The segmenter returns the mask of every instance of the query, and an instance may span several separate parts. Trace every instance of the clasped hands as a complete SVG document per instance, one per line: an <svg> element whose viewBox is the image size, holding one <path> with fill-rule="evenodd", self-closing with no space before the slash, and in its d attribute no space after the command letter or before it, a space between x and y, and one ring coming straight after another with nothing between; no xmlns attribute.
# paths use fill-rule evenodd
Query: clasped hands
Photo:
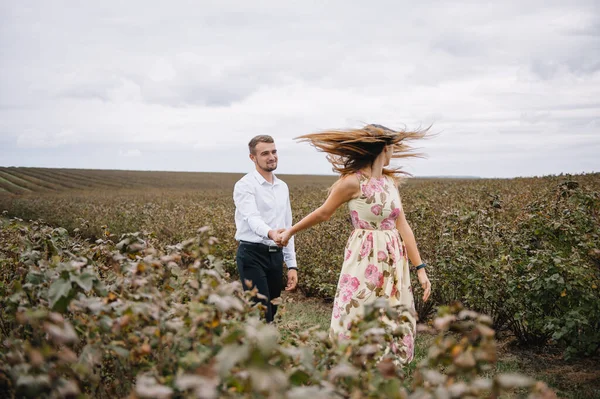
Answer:
<svg viewBox="0 0 600 399"><path fill-rule="evenodd" d="M270 230L268 234L269 238L275 242L277 246L282 247L287 246L288 242L292 235L284 228L274 230ZM285 289L287 291L294 291L297 285L298 281L297 269L293 268L288 270L288 278L287 285Z"/></svg>
<svg viewBox="0 0 600 399"><path fill-rule="evenodd" d="M289 241L292 236L288 230L284 228L280 228L282 229L272 230L269 233L269 238L270 238L275 242L277 246L282 247L288 246L287 245Z"/></svg>

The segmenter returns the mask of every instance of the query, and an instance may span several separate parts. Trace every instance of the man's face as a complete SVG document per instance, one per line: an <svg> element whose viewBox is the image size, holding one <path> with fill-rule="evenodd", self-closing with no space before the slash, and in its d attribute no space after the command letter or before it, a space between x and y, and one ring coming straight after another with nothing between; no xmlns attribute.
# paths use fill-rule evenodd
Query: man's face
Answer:
<svg viewBox="0 0 600 399"><path fill-rule="evenodd" d="M254 154L250 154L250 157L257 167L264 171L269 172L274 171L277 167L277 163L278 159L276 147L274 143L261 143L256 144Z"/></svg>

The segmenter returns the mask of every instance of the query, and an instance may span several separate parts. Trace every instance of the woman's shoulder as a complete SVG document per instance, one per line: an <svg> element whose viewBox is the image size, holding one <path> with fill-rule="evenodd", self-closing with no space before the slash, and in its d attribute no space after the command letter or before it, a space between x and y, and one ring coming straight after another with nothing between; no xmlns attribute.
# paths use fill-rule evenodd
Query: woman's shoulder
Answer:
<svg viewBox="0 0 600 399"><path fill-rule="evenodd" d="M338 182L346 187L351 188L359 188L362 176L360 171L356 172L344 175L339 178Z"/></svg>
<svg viewBox="0 0 600 399"><path fill-rule="evenodd" d="M352 174L347 174L340 177L334 184L331 188L332 190L335 189L341 191L355 193L360 193L360 181L356 173L350 173Z"/></svg>

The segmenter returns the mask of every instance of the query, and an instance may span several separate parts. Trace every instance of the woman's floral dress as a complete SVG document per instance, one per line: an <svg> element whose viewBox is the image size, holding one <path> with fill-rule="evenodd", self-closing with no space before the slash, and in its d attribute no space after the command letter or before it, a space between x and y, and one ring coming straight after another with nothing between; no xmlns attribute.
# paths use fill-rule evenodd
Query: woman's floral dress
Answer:
<svg viewBox="0 0 600 399"><path fill-rule="evenodd" d="M392 179L384 175L382 178L369 178L357 172L361 188L361 195L348 203L352 222L354 229L345 248L345 256L335 297L331 323L331 334L340 338L346 338L349 325L354 318L363 315L364 305L373 302L379 297L388 298L391 306L404 305L409 311L403 312L402 320L384 320L394 328L400 323L406 323L409 333L397 342L391 342L385 352L391 352L398 363L405 364L413 359L416 328L416 320L414 316L414 302L409 273L409 265L405 246L396 228L396 222L402 206L398 190Z"/></svg>

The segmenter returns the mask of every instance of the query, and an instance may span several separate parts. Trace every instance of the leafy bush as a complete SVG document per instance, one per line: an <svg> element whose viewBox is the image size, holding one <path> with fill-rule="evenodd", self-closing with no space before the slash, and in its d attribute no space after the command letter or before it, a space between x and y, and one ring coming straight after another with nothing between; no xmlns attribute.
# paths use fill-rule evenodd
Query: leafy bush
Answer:
<svg viewBox="0 0 600 399"><path fill-rule="evenodd" d="M527 197L519 205L503 199L503 194L493 194L486 190L480 191L480 207L467 207L468 201L460 197L476 195L442 190L440 203L445 197L455 196L456 209L437 215L435 208L430 206L418 207L408 215L414 223L417 237L425 237L420 242L421 252L432 258L430 271L435 302L441 305L458 299L470 308L491 315L496 330L510 329L522 344L544 345L550 342L559 343L565 350L565 356L597 354L600 347L600 241L600 190L594 185L568 177L559 178L541 187L539 195ZM416 302L421 318L425 318L430 311L416 296Z"/></svg>
<svg viewBox="0 0 600 399"><path fill-rule="evenodd" d="M432 300L422 303L420 287L414 280L416 308L421 321L428 321L438 307L459 300L467 307L490 316L497 331L512 331L521 343L531 345L552 344L564 349L567 356L597 354L600 341L598 334L600 273L599 212L600 174L519 179L461 180L411 179L400 188L405 211L415 234L433 286ZM232 189L236 176L220 175L220 179L193 191L183 187L199 185L198 181L185 181L181 188L163 180L168 189L118 190L108 194L95 191L71 191L66 194L49 194L30 196L0 195L0 208L8 210L10 215L31 219L41 218L74 234L81 239L112 239L129 231L145 231L157 243L174 244L194 235L198 226L209 225L218 241L209 249L220 260L225 270L236 278ZM341 209L330 221L296 236L297 257L300 268L299 288L305 295L331 299L335 291L342 263L343 249L352 228L345 209ZM315 177L284 177L290 186L294 218L298 220L320 205L332 180L321 180ZM65 274L64 284L70 285L69 295L76 295L82 287ZM52 252L53 241L46 239L40 250Z"/></svg>
<svg viewBox="0 0 600 399"><path fill-rule="evenodd" d="M514 239L517 244L512 246L510 255L514 278L508 281L509 304L515 311L511 327L520 340L544 343L550 338L563 343L567 349L567 355L582 354L593 355L600 347L600 297L598 289L600 282L600 193L580 187L577 182L567 181L558 186L554 197L546 197L528 205L526 214L516 226Z"/></svg>
<svg viewBox="0 0 600 399"><path fill-rule="evenodd" d="M182 397L219 398L237 397L268 398L388 397L392 398L488 396L519 388L529 391L532 397L553 397L553 393L543 384L519 375L498 375L492 379L481 376L495 360L494 332L487 317L463 309L458 305L442 309L433 326L439 334L427 357L417 368L411 381L385 354L385 344L391 335L403 336L403 330L391 331L381 316L400 317L404 309L390 308L384 300L366 308L364 320L353 323L349 341L330 341L326 332L313 329L296 334L293 345L281 344L276 326L264 324L258 317L260 304L252 308L250 298L255 292L244 292L239 281L228 282L222 263L210 254L211 239L202 228L198 237L164 247L145 233L124 234L117 243L108 238L99 239L93 244L66 236L62 230L35 223L28 227L15 219L0 228L2 335L0 358L0 392L6 397L118 397L159 398Z"/></svg>

